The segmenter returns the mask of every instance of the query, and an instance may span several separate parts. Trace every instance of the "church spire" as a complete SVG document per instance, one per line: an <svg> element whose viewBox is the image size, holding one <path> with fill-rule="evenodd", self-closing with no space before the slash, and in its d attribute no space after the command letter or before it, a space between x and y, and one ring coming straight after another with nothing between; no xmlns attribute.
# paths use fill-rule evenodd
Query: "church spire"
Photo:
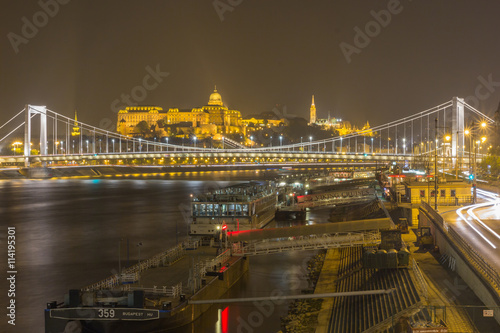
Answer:
<svg viewBox="0 0 500 333"><path fill-rule="evenodd" d="M316 123L316 109L314 99L314 94L312 97L312 102L310 110L310 124L312 124Z"/></svg>
<svg viewBox="0 0 500 333"><path fill-rule="evenodd" d="M75 118L74 123L73 130L71 134L73 136L79 136L80 134L80 127L78 126L77 117L77 112L75 109Z"/></svg>

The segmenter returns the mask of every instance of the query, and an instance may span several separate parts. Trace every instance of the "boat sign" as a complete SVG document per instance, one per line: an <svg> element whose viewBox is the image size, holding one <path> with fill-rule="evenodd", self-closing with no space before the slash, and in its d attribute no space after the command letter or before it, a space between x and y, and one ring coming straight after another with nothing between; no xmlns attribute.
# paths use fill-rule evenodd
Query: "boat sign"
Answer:
<svg viewBox="0 0 500 333"><path fill-rule="evenodd" d="M50 317L56 319L79 320L129 320L133 321L152 320L159 318L159 310L138 309L132 308L62 308L58 309L50 309Z"/></svg>

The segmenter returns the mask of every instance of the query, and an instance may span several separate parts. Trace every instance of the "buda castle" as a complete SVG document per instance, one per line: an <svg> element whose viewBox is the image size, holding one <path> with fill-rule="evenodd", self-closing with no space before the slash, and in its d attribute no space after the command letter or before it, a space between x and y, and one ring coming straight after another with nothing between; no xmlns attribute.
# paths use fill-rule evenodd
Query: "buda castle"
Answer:
<svg viewBox="0 0 500 333"><path fill-rule="evenodd" d="M191 133L202 138L219 134L231 134L240 133L244 134L246 128L242 123L242 119L241 112L237 110L231 110L224 105L221 97L216 88L210 96L207 105L200 107L189 109L170 108L165 112L162 107L154 106L136 106L128 107L118 112L117 127L118 133L130 136L138 135L137 126L140 122L144 121L161 136L170 135L181 137L188 137Z"/></svg>

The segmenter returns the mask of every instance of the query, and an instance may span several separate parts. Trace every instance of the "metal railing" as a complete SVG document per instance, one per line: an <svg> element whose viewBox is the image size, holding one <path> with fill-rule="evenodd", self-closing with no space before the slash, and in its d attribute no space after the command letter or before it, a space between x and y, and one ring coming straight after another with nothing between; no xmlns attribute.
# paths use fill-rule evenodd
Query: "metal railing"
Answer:
<svg viewBox="0 0 500 333"><path fill-rule="evenodd" d="M144 260L139 263L127 268L122 271L122 277L125 276L129 277L133 274L136 278L135 281L138 281L138 275L139 273L152 267L159 267L160 265L167 266L180 259L185 255L185 249L184 244L181 243L172 248L169 249L150 258ZM119 274L114 274L114 275L95 283L82 288L83 291L91 291L105 289L110 289L117 286L121 283Z"/></svg>
<svg viewBox="0 0 500 333"><path fill-rule="evenodd" d="M500 276L496 270L488 263L484 260L480 254L469 245L453 228L449 228L448 233L449 237L458 244L461 249L463 253L467 258L491 283L496 290L500 292Z"/></svg>
<svg viewBox="0 0 500 333"><path fill-rule="evenodd" d="M349 247L361 245L371 245L380 243L380 232L367 232L365 233L355 233L341 234L317 236L315 235L307 237L301 236L291 240L287 239L277 240L268 240L250 243L249 245L241 247L234 247L235 253L233 254L239 256L252 255L260 255L272 253L278 253L286 251L324 249L332 248Z"/></svg>
<svg viewBox="0 0 500 333"><path fill-rule="evenodd" d="M424 278L423 274L414 258L411 259L411 264L413 272L416 278L417 282L421 289L422 293L427 302L428 298L428 292L427 283Z"/></svg>
<svg viewBox="0 0 500 333"><path fill-rule="evenodd" d="M471 196L458 196L454 197L438 197L437 204L441 206L457 206L467 204L472 204L473 202L473 197ZM424 202L427 203L434 204L434 202L435 198L433 197L427 198L429 197L411 197L410 200L403 201L401 202L418 203Z"/></svg>
<svg viewBox="0 0 500 333"><path fill-rule="evenodd" d="M198 290L203 286L202 281L206 275L208 271L213 271L219 269L230 259L231 255L231 250L227 249L222 253L215 258L210 260L200 261L195 264L188 280L188 284L190 288L190 292L194 294Z"/></svg>
<svg viewBox="0 0 500 333"><path fill-rule="evenodd" d="M155 286L153 288L149 288L131 287L130 285L123 288L124 291L142 290L146 293L151 294L158 295L175 298L179 296L182 292L182 282L179 283L173 286L168 287L166 286L159 287Z"/></svg>

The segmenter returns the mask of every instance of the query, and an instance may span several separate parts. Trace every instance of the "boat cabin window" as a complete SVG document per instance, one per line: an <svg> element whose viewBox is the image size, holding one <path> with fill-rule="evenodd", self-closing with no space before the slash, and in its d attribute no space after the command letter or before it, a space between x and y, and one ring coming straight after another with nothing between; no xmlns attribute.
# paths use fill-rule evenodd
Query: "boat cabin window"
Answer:
<svg viewBox="0 0 500 333"><path fill-rule="evenodd" d="M250 205L242 205L242 216L248 216L249 206Z"/></svg>

